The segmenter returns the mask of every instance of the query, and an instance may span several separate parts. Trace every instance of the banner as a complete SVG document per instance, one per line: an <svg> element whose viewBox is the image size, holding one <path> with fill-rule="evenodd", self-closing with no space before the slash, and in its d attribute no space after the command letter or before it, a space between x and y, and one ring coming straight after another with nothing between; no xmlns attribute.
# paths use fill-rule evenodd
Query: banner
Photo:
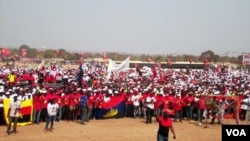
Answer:
<svg viewBox="0 0 250 141"><path fill-rule="evenodd" d="M110 101L106 102L103 102L101 108L97 108L94 115L95 119L104 119L116 117L123 116L125 112L126 108L126 105L124 97L120 96L115 96L111 98Z"/></svg>
<svg viewBox="0 0 250 141"><path fill-rule="evenodd" d="M31 100L26 100L21 102L21 109L19 111L19 116L17 125L22 126L32 124L32 120L33 108L33 101ZM4 117L7 124L9 124L9 121L7 116L10 103L11 100L9 99L4 99Z"/></svg>
<svg viewBox="0 0 250 141"><path fill-rule="evenodd" d="M124 61L119 64L116 63L116 62L111 59L109 61L108 72L117 71L119 71L129 69L129 56L128 58L124 60Z"/></svg>
<svg viewBox="0 0 250 141"><path fill-rule="evenodd" d="M130 61L129 56L128 58L124 60L124 61L119 64L118 64L114 61L111 59L109 60L109 64L107 72L108 72L107 76L107 80L111 79L110 78L111 73L114 72L119 71L123 71L129 69L129 59Z"/></svg>

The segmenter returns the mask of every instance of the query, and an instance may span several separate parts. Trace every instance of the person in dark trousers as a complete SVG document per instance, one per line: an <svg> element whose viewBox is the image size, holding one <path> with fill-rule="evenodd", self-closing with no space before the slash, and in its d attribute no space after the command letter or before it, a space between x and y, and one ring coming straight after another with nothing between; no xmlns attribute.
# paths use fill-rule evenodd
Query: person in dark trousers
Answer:
<svg viewBox="0 0 250 141"><path fill-rule="evenodd" d="M212 119L210 123L211 124L213 124L216 118L216 115L218 111L218 104L216 98L217 97L213 97L213 99L211 103L211 107L210 105L211 109L211 113Z"/></svg>
<svg viewBox="0 0 250 141"><path fill-rule="evenodd" d="M51 99L53 100L50 100L47 106L47 113L48 115L46 123L45 130L49 130L48 127L50 123L50 130L54 129L53 128L54 122L56 118L57 110L59 106L58 105L55 101L55 99Z"/></svg>
<svg viewBox="0 0 250 141"><path fill-rule="evenodd" d="M17 122L19 117L19 111L21 107L21 102L17 100L17 96L16 95L13 99L13 101L11 101L8 112L8 118L9 122L7 128L6 135L10 135L12 133L14 135L16 134L17 130L16 131L17 126ZM12 123L13 125L13 129L11 132Z"/></svg>
<svg viewBox="0 0 250 141"><path fill-rule="evenodd" d="M176 136L174 128L172 124L172 121L170 117L169 118L169 113L166 111L164 111L162 116L159 115L161 114L157 114L156 117L157 122L159 122L159 126L157 134L157 141L168 141L169 137L169 129L170 129L173 135L173 139L176 139Z"/></svg>

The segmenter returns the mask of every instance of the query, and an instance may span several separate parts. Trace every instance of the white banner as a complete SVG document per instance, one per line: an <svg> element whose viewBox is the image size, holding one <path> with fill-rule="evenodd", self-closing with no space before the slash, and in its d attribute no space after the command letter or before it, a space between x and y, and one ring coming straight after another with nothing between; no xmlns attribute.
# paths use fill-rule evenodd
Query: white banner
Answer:
<svg viewBox="0 0 250 141"><path fill-rule="evenodd" d="M121 71L129 69L129 56L128 58L119 64L117 64L117 63L110 59L109 61L108 72L119 71Z"/></svg>
<svg viewBox="0 0 250 141"><path fill-rule="evenodd" d="M119 64L118 64L111 59L109 59L109 64L107 72L108 72L107 76L107 80L110 78L111 72L123 71L127 71L125 70L129 69L129 59L130 61L129 56L128 58L124 60L124 61Z"/></svg>

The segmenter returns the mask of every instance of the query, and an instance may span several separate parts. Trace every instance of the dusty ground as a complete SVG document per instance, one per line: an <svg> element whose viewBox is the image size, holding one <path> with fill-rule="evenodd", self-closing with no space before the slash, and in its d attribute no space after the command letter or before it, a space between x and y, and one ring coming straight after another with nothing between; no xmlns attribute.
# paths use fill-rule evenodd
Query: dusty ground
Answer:
<svg viewBox="0 0 250 141"><path fill-rule="evenodd" d="M120 118L122 119L92 120L85 125L81 125L76 122L72 122L64 121L60 123L58 122L55 123L55 129L52 131L44 131L45 123L37 125L18 126L18 132L14 137L13 135L5 136L6 126L0 126L0 141L63 141L76 141L80 140L85 141L137 141L141 140L146 141L155 141L158 125L156 122L151 124L145 124L144 119ZM177 136L177 141L221 141L221 125L217 124L213 125L208 125L208 128L204 128L204 126L199 126L195 124L185 120L181 123L176 121L174 124ZM226 120L225 123L228 124L235 124L235 120ZM170 141L173 141L171 132L170 134Z"/></svg>

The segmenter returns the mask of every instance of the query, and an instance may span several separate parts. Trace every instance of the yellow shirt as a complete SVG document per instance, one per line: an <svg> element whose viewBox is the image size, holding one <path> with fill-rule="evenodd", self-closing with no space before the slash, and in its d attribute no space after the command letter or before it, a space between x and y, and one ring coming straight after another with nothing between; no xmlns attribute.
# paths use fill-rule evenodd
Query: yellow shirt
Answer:
<svg viewBox="0 0 250 141"><path fill-rule="evenodd" d="M11 74L9 76L9 82L13 83L15 80L15 75Z"/></svg>

